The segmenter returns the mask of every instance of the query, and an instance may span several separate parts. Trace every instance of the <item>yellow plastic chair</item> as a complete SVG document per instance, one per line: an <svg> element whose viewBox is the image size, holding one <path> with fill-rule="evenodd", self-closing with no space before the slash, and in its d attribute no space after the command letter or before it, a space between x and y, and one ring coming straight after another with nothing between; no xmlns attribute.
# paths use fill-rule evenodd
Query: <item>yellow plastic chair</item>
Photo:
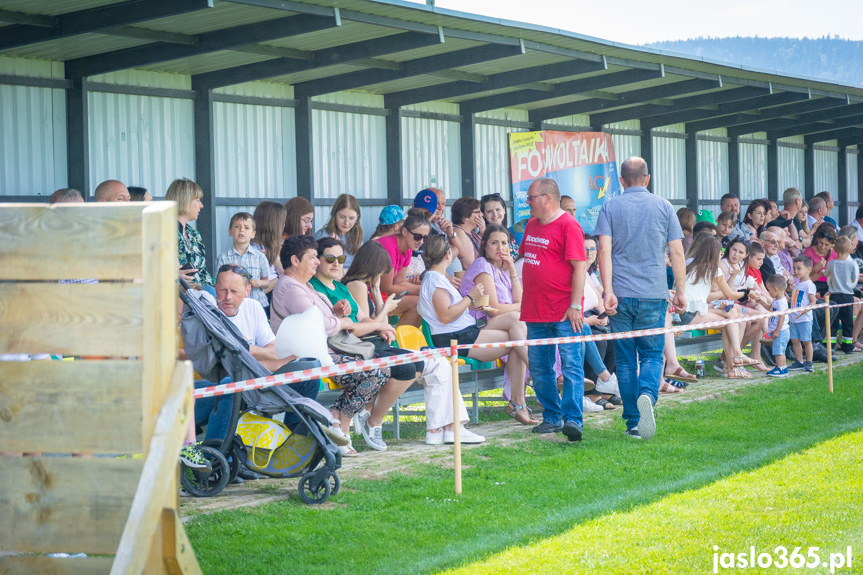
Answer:
<svg viewBox="0 0 863 575"><path fill-rule="evenodd" d="M403 325L396 328L396 340L400 348L418 351L425 347L430 347L422 331L418 327L407 325ZM464 358L458 358L457 365L465 365Z"/></svg>

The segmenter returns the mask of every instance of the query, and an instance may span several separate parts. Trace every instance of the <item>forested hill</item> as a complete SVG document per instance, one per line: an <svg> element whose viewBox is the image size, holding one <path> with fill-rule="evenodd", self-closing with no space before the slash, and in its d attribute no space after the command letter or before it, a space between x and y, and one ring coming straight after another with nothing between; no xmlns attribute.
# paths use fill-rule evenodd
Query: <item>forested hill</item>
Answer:
<svg viewBox="0 0 863 575"><path fill-rule="evenodd" d="M863 41L854 41L833 37L809 38L771 38L751 37L701 38L653 43L646 46L752 67L777 71L788 74L814 77L850 85L863 86Z"/></svg>

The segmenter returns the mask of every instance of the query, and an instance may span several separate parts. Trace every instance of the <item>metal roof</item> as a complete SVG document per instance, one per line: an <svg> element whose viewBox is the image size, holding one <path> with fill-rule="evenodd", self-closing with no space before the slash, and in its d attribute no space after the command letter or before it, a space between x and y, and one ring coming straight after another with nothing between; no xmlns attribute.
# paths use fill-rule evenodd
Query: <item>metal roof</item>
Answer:
<svg viewBox="0 0 863 575"><path fill-rule="evenodd" d="M689 122L689 129L728 128L734 135L766 130L769 138L803 134L809 142L840 138L840 144L863 142L863 118L854 105L863 102L863 88L618 43L551 28L486 17L399 0L0 0L0 55L65 62L66 78L88 77L128 69L140 69L191 76L192 89L208 90L256 80L292 84L296 98L312 97L349 89L383 95L388 108L438 100L459 103L464 115L505 107L527 110L533 123L574 114L588 114L594 127L637 118L650 127Z"/></svg>

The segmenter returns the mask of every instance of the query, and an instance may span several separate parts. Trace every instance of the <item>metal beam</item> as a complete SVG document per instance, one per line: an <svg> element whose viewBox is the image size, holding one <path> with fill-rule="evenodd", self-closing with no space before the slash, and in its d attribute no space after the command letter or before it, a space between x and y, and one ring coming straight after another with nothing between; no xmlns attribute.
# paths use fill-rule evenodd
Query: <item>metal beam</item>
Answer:
<svg viewBox="0 0 863 575"><path fill-rule="evenodd" d="M70 87L66 92L66 111L67 163L67 177L69 187L79 190L84 198L88 199L90 195L89 152L88 87L86 78L72 78Z"/></svg>
<svg viewBox="0 0 863 575"><path fill-rule="evenodd" d="M795 116L820 110L825 110L844 105L846 101L827 97L815 99L807 99L799 102L767 109L761 111L760 117L754 122L744 123L734 126L728 128L729 133L733 132L738 135L740 135L762 131L759 127L763 126L762 122L766 122L772 119L779 118L786 116Z"/></svg>
<svg viewBox="0 0 863 575"><path fill-rule="evenodd" d="M808 135L804 137L804 141L807 146L820 142L835 139L840 139L859 136L863 136L863 127L847 127L844 128Z"/></svg>
<svg viewBox="0 0 863 575"><path fill-rule="evenodd" d="M120 37L141 39L156 42L165 42L179 44L193 45L197 43L197 37L193 35L182 34L173 32L167 32L131 26L119 26L115 27L107 28L98 31L102 34L111 35Z"/></svg>
<svg viewBox="0 0 863 575"><path fill-rule="evenodd" d="M440 44L440 36L411 32L407 32L389 36L320 50L312 53L312 60L302 60L281 58L199 74L192 76L193 87L210 89L270 78L306 70L341 64L363 59Z"/></svg>
<svg viewBox="0 0 863 575"><path fill-rule="evenodd" d="M536 101L562 97L576 94L662 78L664 72L658 67L654 70L630 70L615 72L554 84L552 91L539 93L521 90L494 96L460 102L460 109L465 113L475 113L531 103ZM607 100L607 98L594 98L598 100Z"/></svg>
<svg viewBox="0 0 863 575"><path fill-rule="evenodd" d="M201 187L209 201L204 200L204 206L199 215L197 222L197 228L201 235L205 245L211 246L207 253L207 264L210 270L215 274L216 252L216 231L215 148L215 136L213 106L213 92L208 90L197 91L193 106L195 139L195 181Z"/></svg>
<svg viewBox="0 0 863 575"><path fill-rule="evenodd" d="M769 92L766 88L748 87L742 87L713 93L674 99L670 100L671 106L664 105L655 101L648 104L593 115L590 122L599 125L603 125L635 119L643 120L651 116L658 117L656 122L651 122L651 127L655 127L690 121L680 113L706 106L719 106L723 104L763 96ZM734 109L731 113L743 110Z"/></svg>
<svg viewBox="0 0 863 575"><path fill-rule="evenodd" d="M816 122L801 124L782 130L776 130L768 133L768 139L783 138L798 135L805 135L807 140L814 137L814 141L821 141L845 136L828 136L827 133L838 132L845 128L852 127L863 123L863 114L857 116L853 116L836 120L830 123L822 123Z"/></svg>
<svg viewBox="0 0 863 575"><path fill-rule="evenodd" d="M849 186L847 168L847 148L844 146L840 146L837 159L837 180L838 184L837 195L837 200L836 204L840 207L839 212L839 227L849 224L848 190Z"/></svg>
<svg viewBox="0 0 863 575"><path fill-rule="evenodd" d="M5 10L0 10L0 22L12 24L23 24L42 27L53 28L57 26L59 20L55 17L39 15Z"/></svg>
<svg viewBox="0 0 863 575"><path fill-rule="evenodd" d="M728 157L729 193L733 194L739 198L740 196L740 168L739 163L740 159L739 152L739 144L737 136L732 136L728 145Z"/></svg>
<svg viewBox="0 0 863 575"><path fill-rule="evenodd" d="M298 195L308 199L312 198L314 175L313 132L313 126L312 115L313 111L311 99L306 97L298 98L298 104L295 110L295 127L297 174L297 185Z"/></svg>
<svg viewBox="0 0 863 575"><path fill-rule="evenodd" d="M213 0L172 0L168 2L155 2L151 0L131 0L131 1L63 14L56 17L56 26L48 27L36 24L19 24L3 27L3 33L0 37L0 51L72 36L95 32L108 28L125 25L192 12L213 7Z"/></svg>
<svg viewBox="0 0 863 575"><path fill-rule="evenodd" d="M402 196L402 144L401 121L402 116L400 108L392 108L386 119L386 139L387 195L390 204L400 205Z"/></svg>
<svg viewBox="0 0 863 575"><path fill-rule="evenodd" d="M685 142L685 179L687 204L690 209L697 212L698 208L699 191L698 172L698 150L697 131L687 126L687 139Z"/></svg>
<svg viewBox="0 0 863 575"><path fill-rule="evenodd" d="M693 79L644 89L621 93L619 101L611 101L599 99L591 99L560 105L554 105L531 110L530 115L533 122L538 125L541 121L570 115L590 113L594 111L623 106L673 96L719 88L721 84L719 80Z"/></svg>
<svg viewBox="0 0 863 575"><path fill-rule="evenodd" d="M805 189L803 193L807 200L811 200L817 192L814 190L815 186L814 161L814 147L811 145L807 145L804 150L804 179Z"/></svg>
<svg viewBox="0 0 863 575"><path fill-rule="evenodd" d="M863 144L863 136L854 137L842 138L837 139L839 146L844 146L848 147L850 146L857 145L859 149Z"/></svg>
<svg viewBox="0 0 863 575"><path fill-rule="evenodd" d="M471 82L454 82L427 87L390 93L385 96L385 103L387 107L405 106L428 101L443 100L507 88L600 71L607 68L603 63L580 60L565 62L512 71L488 76L486 82L479 84Z"/></svg>
<svg viewBox="0 0 863 575"><path fill-rule="evenodd" d="M773 139L767 146L767 168L768 198L778 203L779 198L778 181L779 165L778 142Z"/></svg>
<svg viewBox="0 0 863 575"><path fill-rule="evenodd" d="M196 43L191 45L180 45L165 42L152 44L70 60L65 63L67 74L71 76L79 75L86 76L101 74L187 57L205 54L240 46L294 36L336 27L335 19L308 15L299 15L204 33L196 36Z"/></svg>
<svg viewBox="0 0 863 575"><path fill-rule="evenodd" d="M476 197L475 177L476 179L475 160L475 117L470 114L466 114L463 121L460 125L460 142L461 162L462 188L461 193L463 197Z"/></svg>
<svg viewBox="0 0 863 575"><path fill-rule="evenodd" d="M863 104L856 104L848 105L846 100L826 99L832 105L823 109L796 114L797 118L789 119L785 118L767 119L750 124L745 127L750 132L772 132L819 122L834 120L850 116L863 114ZM793 111L787 114L795 114Z"/></svg>
<svg viewBox="0 0 863 575"><path fill-rule="evenodd" d="M640 138L640 155L646 162L649 174L653 174L654 163L653 160L653 136L649 130L644 130ZM655 178L651 177L648 183L648 188L651 192L655 191ZM537 124L537 129L541 128L541 126Z"/></svg>
<svg viewBox="0 0 863 575"><path fill-rule="evenodd" d="M402 62L401 70L366 70L295 84L295 93L297 97L309 97L329 93L360 88L366 86L430 73L457 67L461 67L514 56L522 54L520 46L508 46L486 45Z"/></svg>
<svg viewBox="0 0 863 575"><path fill-rule="evenodd" d="M776 94L768 94L712 106L708 109L691 109L673 113L657 115L642 120L643 123L656 127L678 123L687 123L736 114L748 112L752 114L751 121L757 121L784 107L792 108L799 105L808 103L808 95L794 92L784 92Z"/></svg>

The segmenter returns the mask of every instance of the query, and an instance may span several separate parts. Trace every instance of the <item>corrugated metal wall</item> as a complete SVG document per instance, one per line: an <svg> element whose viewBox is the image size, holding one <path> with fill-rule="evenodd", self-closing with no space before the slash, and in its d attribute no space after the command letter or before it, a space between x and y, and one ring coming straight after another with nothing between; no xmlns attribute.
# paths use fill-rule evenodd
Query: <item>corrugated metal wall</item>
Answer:
<svg viewBox="0 0 863 575"><path fill-rule="evenodd" d="M67 186L66 127L65 95L63 90L0 84L0 163L0 196L26 195L47 196L57 189ZM0 57L0 74L45 78L63 78L63 65L58 63Z"/></svg>
<svg viewBox="0 0 863 575"><path fill-rule="evenodd" d="M822 191L829 191L835 202L837 198L838 186L838 152L816 149L814 152L814 158L815 174L814 178L815 188L812 193L818 193ZM838 222L838 207L834 207L830 214L831 217ZM836 146L836 140L822 142L819 144L825 146Z"/></svg>
<svg viewBox="0 0 863 575"><path fill-rule="evenodd" d="M334 199L342 193L348 193L360 198L387 198L387 186L385 135L385 117L361 114L316 110L312 110L313 163L314 167L312 196L318 198ZM339 93L313 98L316 101L384 109L383 96L354 93Z"/></svg>
<svg viewBox="0 0 863 575"><path fill-rule="evenodd" d="M617 166L619 174L621 163L630 157L641 155L641 140L640 136L634 135L612 134L612 138ZM631 120L606 125L604 128L633 130L640 130L640 120Z"/></svg>
<svg viewBox="0 0 863 575"><path fill-rule="evenodd" d="M748 143L739 143L740 198L744 203L759 198L766 198L768 194L767 187L767 146L762 144ZM760 132L746 136L753 139L766 139L766 133Z"/></svg>
<svg viewBox="0 0 863 575"><path fill-rule="evenodd" d="M402 198L411 198L420 190L430 186L442 188L449 197L456 198L461 196L460 124L456 122L419 118L401 118L401 128ZM459 111L458 105L440 102L409 106L404 109L447 114L458 115Z"/></svg>
<svg viewBox="0 0 863 575"><path fill-rule="evenodd" d="M778 173L778 188L780 195L786 189L790 187L795 187L805 192L804 150L801 148L791 148L779 146L777 151L779 168ZM780 141L787 142L797 144L804 144L803 137L786 138Z"/></svg>
<svg viewBox="0 0 863 575"><path fill-rule="evenodd" d="M858 186L859 182L858 175L858 167L860 159L859 155L857 154L848 153L846 166L847 170L846 176L848 179L848 202L859 202L859 191ZM852 210L849 216L849 222L853 217L854 210Z"/></svg>
<svg viewBox="0 0 863 575"><path fill-rule="evenodd" d="M728 167L728 143L724 142L697 140L698 174L699 200L712 200L718 202L723 195L729 192ZM722 137L726 136L726 128L705 131L703 135ZM706 203L704 204L718 213L718 204Z"/></svg>
<svg viewBox="0 0 863 575"><path fill-rule="evenodd" d="M475 129L475 189L477 198L489 194L498 193L508 201L512 199L509 165L508 132L524 132L528 129L482 124L476 124ZM520 122L529 122L528 114L526 110L503 109L476 114L480 117L492 118Z"/></svg>
<svg viewBox="0 0 863 575"><path fill-rule="evenodd" d="M91 92L89 97L90 163L90 180L92 188L107 179L117 179L129 185L142 186L150 190L153 196L162 197L171 181L180 177L195 179L193 102L187 99L169 98L98 92ZM174 75L135 71L93 77L93 81L163 88L187 88L188 78Z"/></svg>
<svg viewBox="0 0 863 575"><path fill-rule="evenodd" d="M295 114L293 108L214 102L215 158L215 195L219 197L273 199L283 202L297 194L296 162ZM285 99L293 98L293 90L290 86L260 83L252 83L218 90L223 93L235 95Z"/></svg>
<svg viewBox="0 0 863 575"><path fill-rule="evenodd" d="M653 151L652 182L654 193L669 200L686 200L685 139L657 136L656 132L685 133L685 126L681 124L658 127L653 136Z"/></svg>

